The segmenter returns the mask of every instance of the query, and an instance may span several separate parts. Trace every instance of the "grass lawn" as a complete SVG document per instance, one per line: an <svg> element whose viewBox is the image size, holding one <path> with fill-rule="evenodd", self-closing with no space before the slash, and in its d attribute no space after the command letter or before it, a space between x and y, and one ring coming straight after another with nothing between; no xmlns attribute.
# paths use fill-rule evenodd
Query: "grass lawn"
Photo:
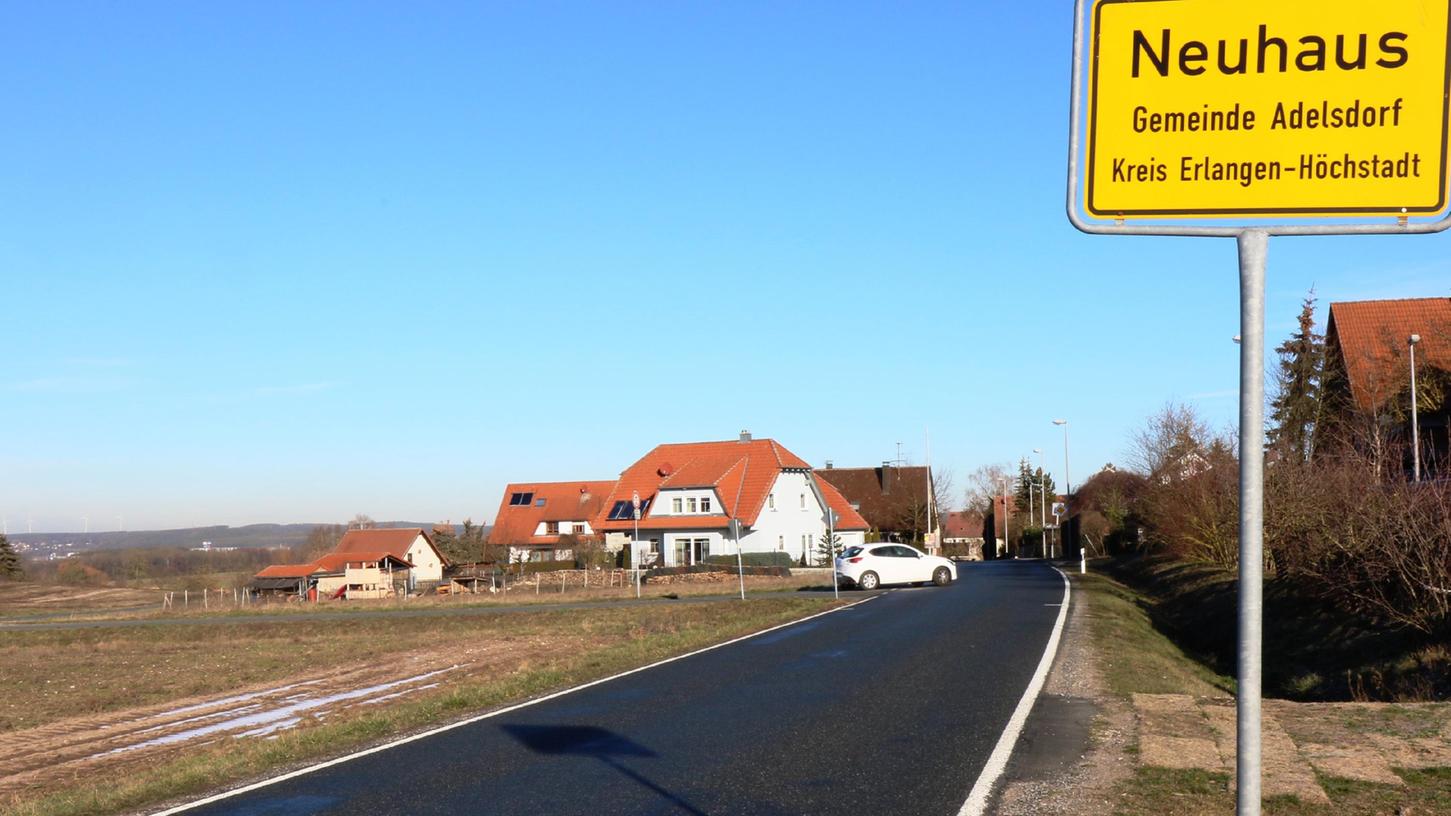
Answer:
<svg viewBox="0 0 1451 816"><path fill-rule="evenodd" d="M530 642L532 659L492 672L476 672L389 706L361 707L280 733L277 739L228 739L130 767L125 774L81 774L61 785L35 786L0 796L0 812L22 816L112 813L224 787L301 762L342 753L379 740L521 700L834 607L829 597L789 597L664 606L654 605L444 618L350 619L227 626L162 625L128 629L83 629L46 632L0 632L0 665L6 665L5 728L30 727L62 717L185 699L191 695L224 692L256 683L281 681L329 661L371 662L406 649L417 649L420 637L444 647L472 639L513 639Z"/></svg>
<svg viewBox="0 0 1451 816"><path fill-rule="evenodd" d="M1192 657L1152 625L1153 601L1106 576L1073 574L1074 589L1088 597L1091 618L1090 631L1103 662L1106 681L1111 693L1127 698L1135 694L1180 694L1221 697L1233 692L1234 680L1216 673ZM1331 805L1307 803L1293 797L1271 797L1264 800L1264 813L1302 816L1340 814L1451 814L1451 768L1415 769L1395 768L1405 786L1370 783L1317 774L1317 780L1331 799ZM1125 816L1192 816L1209 813L1233 813L1235 793L1228 773L1139 766L1115 791L1113 813ZM1400 738L1433 736L1439 726L1442 707L1364 706L1338 706L1329 714L1330 704L1303 705L1303 718L1292 719L1282 711L1283 726L1293 735L1317 735L1324 740L1355 741L1359 735L1376 734ZM1126 749L1137 754L1136 743Z"/></svg>

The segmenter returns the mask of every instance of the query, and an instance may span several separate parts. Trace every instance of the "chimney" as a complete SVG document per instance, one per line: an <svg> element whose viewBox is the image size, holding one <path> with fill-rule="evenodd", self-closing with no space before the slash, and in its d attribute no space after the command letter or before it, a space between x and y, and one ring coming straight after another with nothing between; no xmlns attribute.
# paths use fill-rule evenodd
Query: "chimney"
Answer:
<svg viewBox="0 0 1451 816"><path fill-rule="evenodd" d="M833 467L833 463L832 460L827 459L829 460L825 460L825 469L830 471Z"/></svg>
<svg viewBox="0 0 1451 816"><path fill-rule="evenodd" d="M752 441L752 436L749 430L744 429L740 431L739 440L741 442L748 442Z"/></svg>

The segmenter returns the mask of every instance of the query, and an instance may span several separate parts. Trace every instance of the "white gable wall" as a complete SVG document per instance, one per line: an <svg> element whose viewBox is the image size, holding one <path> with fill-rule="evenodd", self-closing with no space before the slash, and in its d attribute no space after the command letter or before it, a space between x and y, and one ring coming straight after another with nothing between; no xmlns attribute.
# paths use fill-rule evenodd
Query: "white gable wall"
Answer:
<svg viewBox="0 0 1451 816"><path fill-rule="evenodd" d="M411 581L416 582L437 582L442 580L442 564L436 552L423 535L419 534L407 551L405 558L414 565L411 574Z"/></svg>

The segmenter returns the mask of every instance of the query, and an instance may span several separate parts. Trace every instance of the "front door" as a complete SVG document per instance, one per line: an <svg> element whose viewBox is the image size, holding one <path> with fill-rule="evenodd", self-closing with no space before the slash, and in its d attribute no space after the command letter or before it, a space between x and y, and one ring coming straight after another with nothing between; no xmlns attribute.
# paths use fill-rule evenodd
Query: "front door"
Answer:
<svg viewBox="0 0 1451 816"><path fill-rule="evenodd" d="M708 552L709 539L705 538L698 538L693 540L692 545L692 565L704 563Z"/></svg>

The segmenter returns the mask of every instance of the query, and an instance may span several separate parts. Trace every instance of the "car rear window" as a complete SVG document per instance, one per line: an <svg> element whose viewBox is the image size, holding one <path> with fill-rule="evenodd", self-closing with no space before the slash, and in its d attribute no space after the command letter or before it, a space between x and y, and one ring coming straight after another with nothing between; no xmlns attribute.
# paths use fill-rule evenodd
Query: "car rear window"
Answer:
<svg viewBox="0 0 1451 816"><path fill-rule="evenodd" d="M855 557L862 552L863 548L859 546L853 546L846 548L842 557L849 558Z"/></svg>

